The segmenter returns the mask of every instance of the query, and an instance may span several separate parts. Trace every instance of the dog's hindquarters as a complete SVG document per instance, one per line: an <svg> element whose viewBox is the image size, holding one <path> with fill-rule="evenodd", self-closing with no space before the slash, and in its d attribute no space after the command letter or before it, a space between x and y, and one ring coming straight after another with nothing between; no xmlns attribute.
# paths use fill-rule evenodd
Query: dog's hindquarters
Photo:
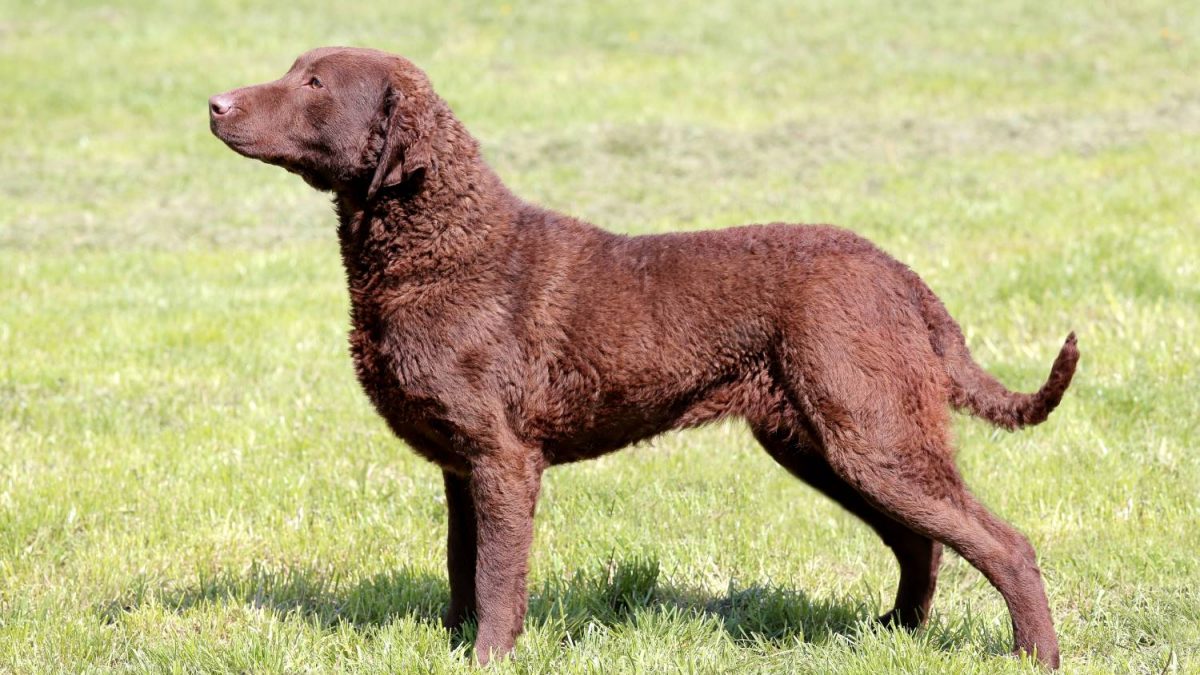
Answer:
<svg viewBox="0 0 1200 675"><path fill-rule="evenodd" d="M833 492L843 482L856 498L837 500L872 523L871 513L853 504L858 499L915 535L892 536L893 540L930 540L950 546L981 571L1003 596L1011 612L1017 651L1036 654L1046 665L1058 665L1058 645L1034 550L1022 534L990 512L971 495L954 464L950 438L948 402L957 386L936 349L920 307L915 305L899 269L875 256L834 255L814 260L806 276L795 284L796 304L790 316L782 317L776 371L789 401L798 413L796 422L813 442L822 464L827 464ZM919 585L909 572L914 609L927 610L925 591L931 594L935 578L927 567ZM909 563L914 572L920 559Z"/></svg>

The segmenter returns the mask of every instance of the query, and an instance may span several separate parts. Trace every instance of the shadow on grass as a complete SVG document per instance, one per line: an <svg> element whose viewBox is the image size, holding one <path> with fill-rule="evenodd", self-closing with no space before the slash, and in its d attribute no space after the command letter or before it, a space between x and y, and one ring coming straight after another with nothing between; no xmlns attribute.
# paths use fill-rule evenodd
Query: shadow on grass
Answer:
<svg viewBox="0 0 1200 675"><path fill-rule="evenodd" d="M654 559L632 558L621 561L609 561L590 572L579 572L568 579L548 581L531 591L527 626L542 625L561 632L563 640L579 641L588 635L587 625L597 623L608 627L636 623L650 614L711 617L737 642L747 644L805 642L822 644L837 636L852 636L879 613L870 603L845 599L814 600L802 591L757 585L739 588L731 584L724 595L716 596L694 587L661 583L659 564ZM244 572L221 572L213 576L201 576L190 586L155 588L142 581L118 598L102 604L95 609L105 623L120 623L125 615L147 606L160 606L182 615L195 608L232 604L268 610L282 617L298 616L326 628L348 624L364 632L406 617L438 627L449 595L446 577L423 570L403 569L354 580L343 580L336 575L310 568L267 569L256 564ZM473 642L475 629L470 623L461 634L449 636L453 648ZM959 641L943 634L933 645L945 649Z"/></svg>

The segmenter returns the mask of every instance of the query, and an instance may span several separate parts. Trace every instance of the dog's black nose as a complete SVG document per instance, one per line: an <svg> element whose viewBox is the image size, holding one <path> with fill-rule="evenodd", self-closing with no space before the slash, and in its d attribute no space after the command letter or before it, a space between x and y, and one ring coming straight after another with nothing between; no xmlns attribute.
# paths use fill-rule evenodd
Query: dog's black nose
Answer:
<svg viewBox="0 0 1200 675"><path fill-rule="evenodd" d="M233 97L228 94L218 94L209 99L210 114L214 116L221 116L227 114L233 107Z"/></svg>

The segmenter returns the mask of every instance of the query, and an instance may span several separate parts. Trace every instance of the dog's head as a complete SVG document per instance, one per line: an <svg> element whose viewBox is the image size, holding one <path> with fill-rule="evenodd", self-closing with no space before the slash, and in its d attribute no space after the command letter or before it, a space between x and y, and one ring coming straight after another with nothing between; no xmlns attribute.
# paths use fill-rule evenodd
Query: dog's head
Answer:
<svg viewBox="0 0 1200 675"><path fill-rule="evenodd" d="M431 167L436 98L424 73L404 58L370 49L332 47L315 49L300 56L282 78L271 82L232 90L209 99L210 128L214 134L239 154L282 167L303 177L309 184L320 190L353 193L371 199L378 190L419 177Z"/></svg>

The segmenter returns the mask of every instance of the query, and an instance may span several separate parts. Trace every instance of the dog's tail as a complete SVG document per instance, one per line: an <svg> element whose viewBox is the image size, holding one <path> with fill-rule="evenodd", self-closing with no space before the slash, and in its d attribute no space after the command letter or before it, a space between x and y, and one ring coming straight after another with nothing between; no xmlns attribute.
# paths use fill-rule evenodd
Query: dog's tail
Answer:
<svg viewBox="0 0 1200 675"><path fill-rule="evenodd" d="M935 351L943 357L951 383L951 403L957 410L965 410L1002 428L1011 430L1042 423L1058 405L1072 380L1079 357L1075 334L1070 333L1054 362L1047 380L1036 393L1022 393L1010 391L975 362L967 347L961 328L930 289L918 278L921 309L930 331L930 338Z"/></svg>

